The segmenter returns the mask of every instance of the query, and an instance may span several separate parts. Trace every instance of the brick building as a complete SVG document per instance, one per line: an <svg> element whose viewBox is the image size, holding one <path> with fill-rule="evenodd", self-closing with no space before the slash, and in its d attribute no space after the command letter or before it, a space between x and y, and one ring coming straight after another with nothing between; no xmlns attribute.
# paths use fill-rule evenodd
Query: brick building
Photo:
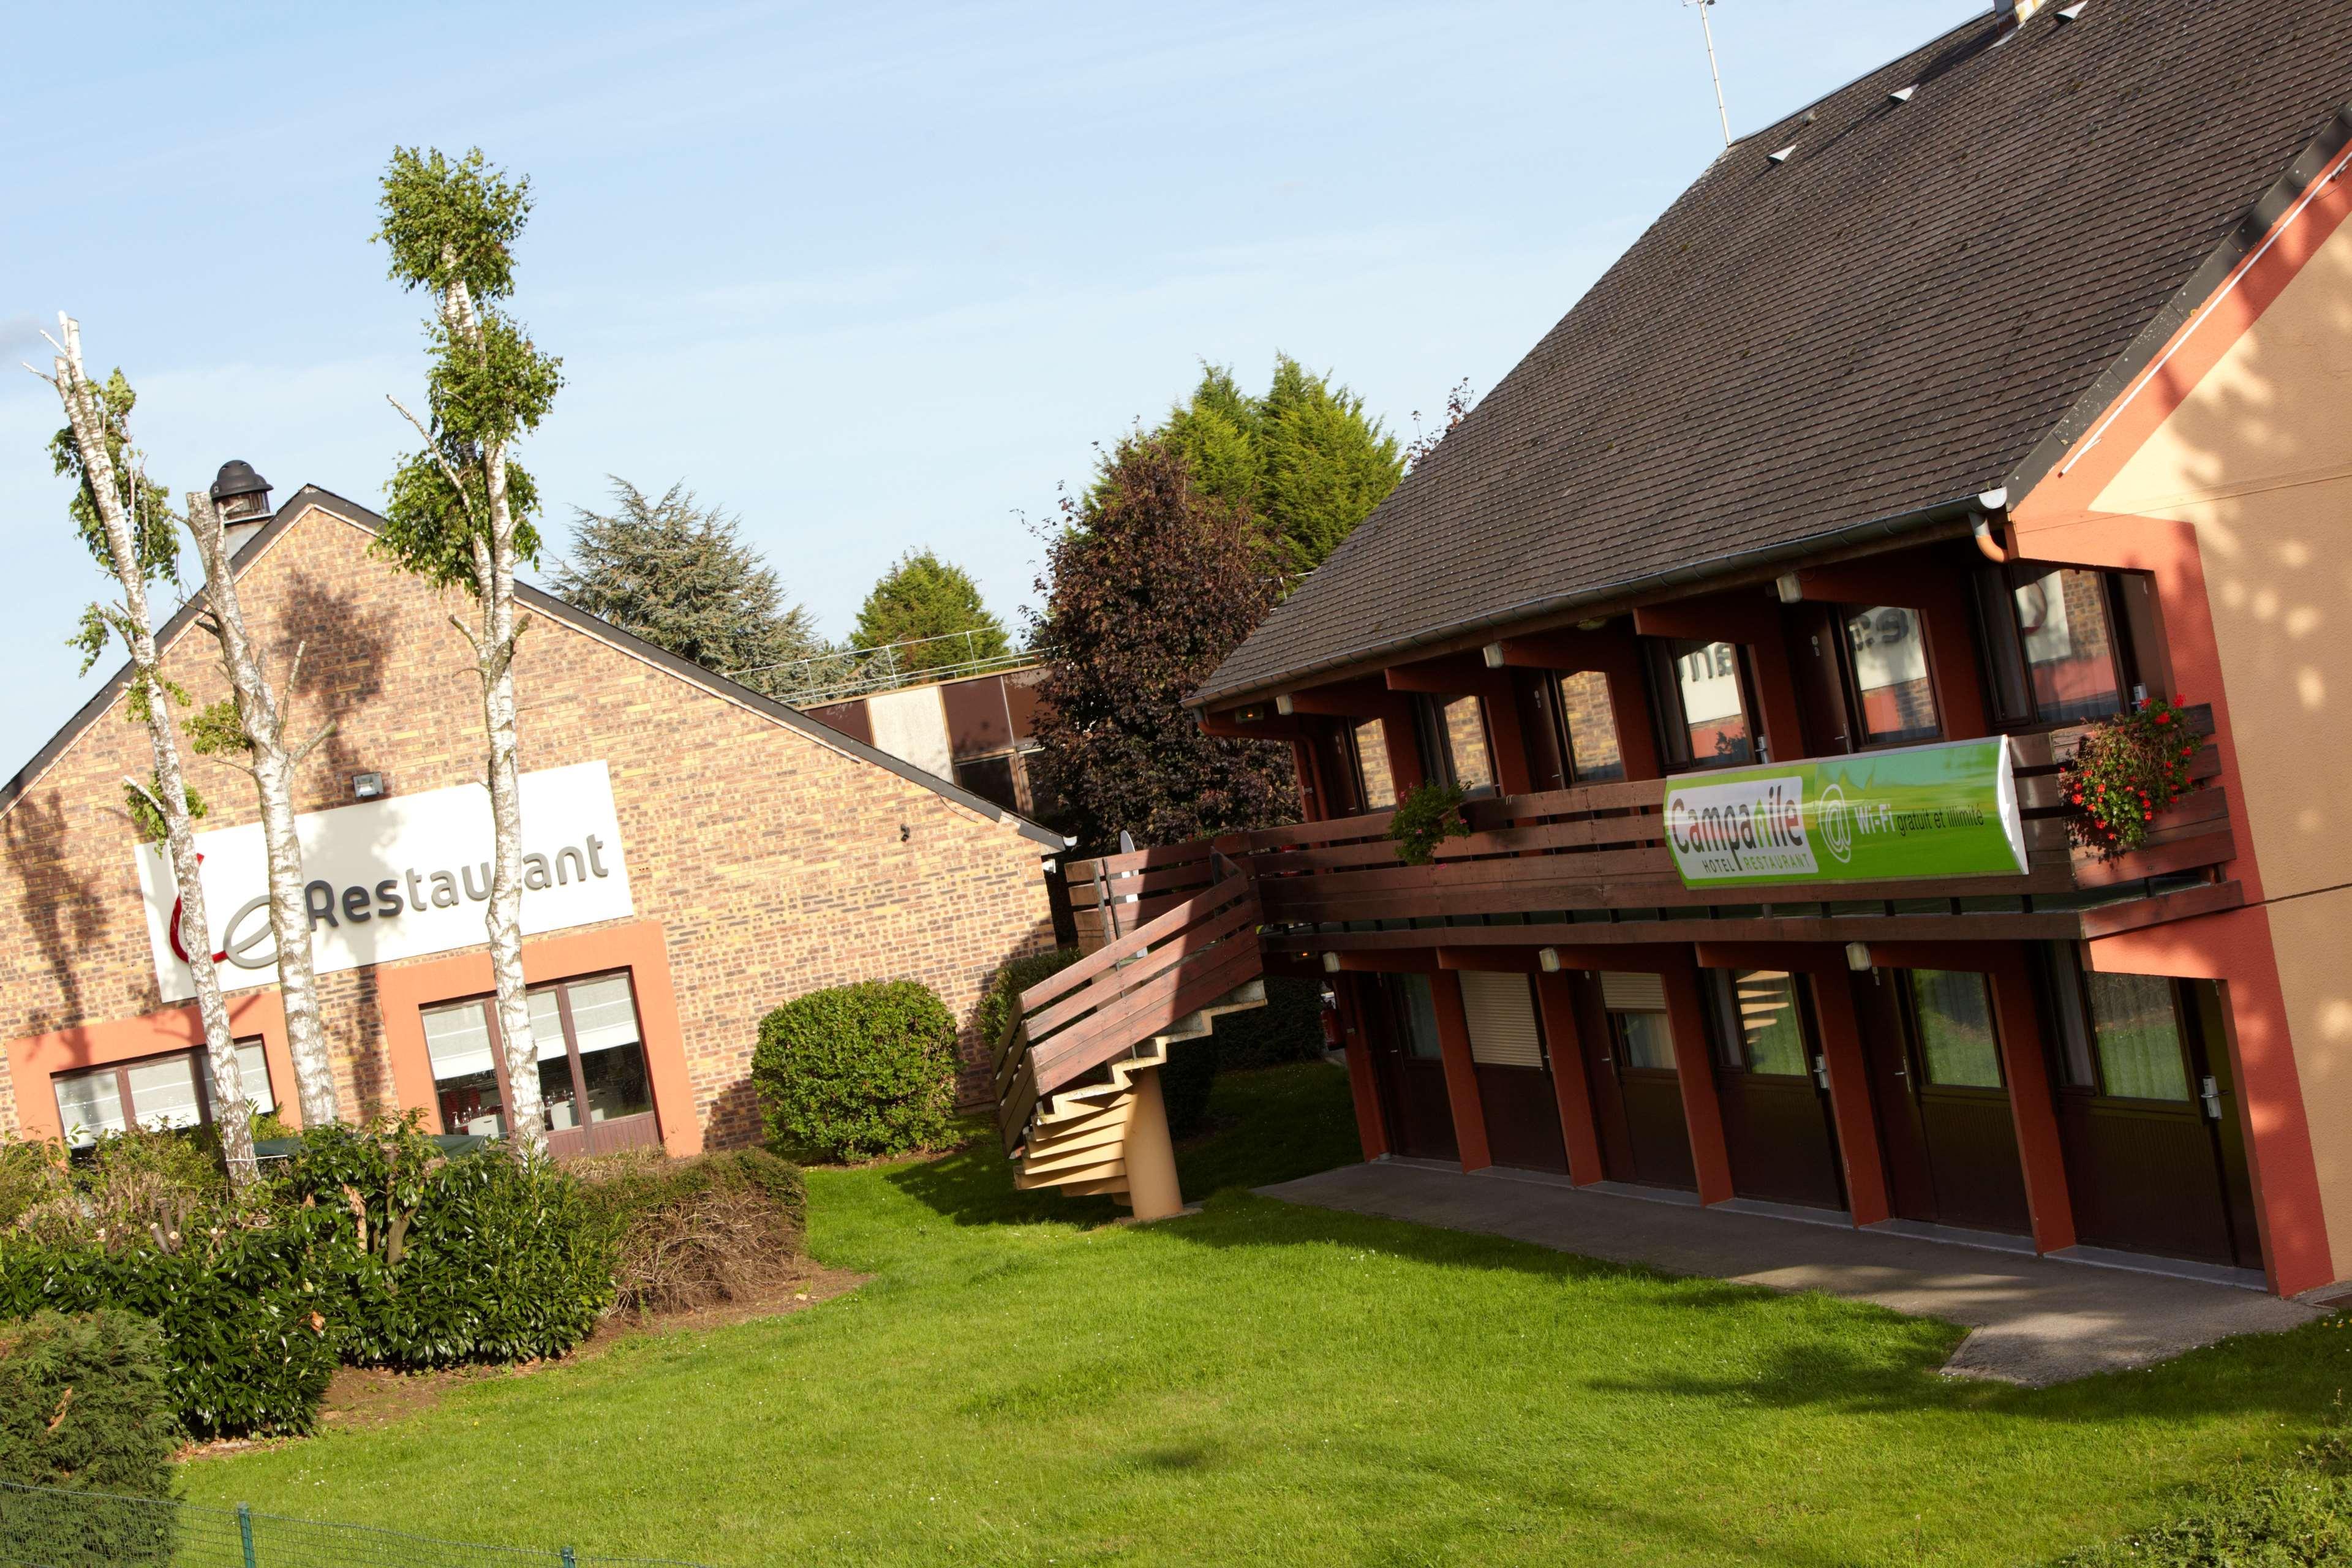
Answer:
<svg viewBox="0 0 2352 1568"><path fill-rule="evenodd" d="M983 1096L969 1019L998 965L1052 942L1040 861L1061 839L971 793L671 656L544 594L526 587L518 678L525 805L525 958L559 1152L659 1141L676 1153L753 1136L757 1115L747 1076L760 1016L796 994L854 980L908 977L929 984L967 1025L962 1099ZM491 1131L506 1096L486 1007L491 979L478 908L490 847L477 679L446 595L369 552L380 518L341 497L307 487L237 545L240 598L274 679L302 647L290 729L335 724L297 784L322 1005L345 1116L419 1107L447 1131ZM205 1115L201 1042L185 966L173 957L168 874L123 815L124 778L148 774L144 730L128 721L120 673L0 793L0 1131L35 1134ZM200 826L214 941L236 955L223 968L252 1098L293 1120L292 1078L268 946L256 803L242 773L192 756L189 775L210 808ZM163 630L166 672L203 705L227 693L194 599Z"/></svg>

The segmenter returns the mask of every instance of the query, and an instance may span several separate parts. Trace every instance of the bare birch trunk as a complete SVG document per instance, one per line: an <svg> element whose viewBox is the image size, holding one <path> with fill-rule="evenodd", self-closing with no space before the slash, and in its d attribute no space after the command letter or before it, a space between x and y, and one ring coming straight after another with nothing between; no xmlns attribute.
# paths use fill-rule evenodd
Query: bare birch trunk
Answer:
<svg viewBox="0 0 2352 1568"><path fill-rule="evenodd" d="M257 1177L249 1110L216 968L178 749L170 717L170 696L160 674L158 654L132 522L125 512L120 483L107 446L105 409L83 371L78 323L61 315L64 351L55 361L58 388L84 466L123 595L124 626L132 661L132 690L143 697L158 798L153 801L165 825L167 847L180 903L179 931L194 982L210 1070L214 1117L231 1186L242 1192Z"/></svg>
<svg viewBox="0 0 2352 1568"><path fill-rule="evenodd" d="M548 1119L540 1083L537 1047L525 987L521 946L522 850L516 711L512 663L517 640L515 522L509 493L506 448L501 441L484 453L488 511L487 539L478 532L472 544L479 628L473 643L481 686L488 752L487 782L493 816L494 852L490 889L485 918L496 992L496 1010L511 1099L507 1118L509 1139L533 1156L545 1152ZM448 325L468 344L479 346L481 330L465 283L452 281L443 307Z"/></svg>
<svg viewBox="0 0 2352 1568"><path fill-rule="evenodd" d="M301 760L333 730L331 723L297 749L286 744L284 722L302 656L299 646L289 665L284 702L271 690L254 651L241 611L222 523L208 494L197 490L187 496L187 523L198 547L207 582L207 627L218 642L250 754L249 769L257 786L267 855L270 921L300 1117L305 1129L328 1126L339 1120L338 1095L320 1017L313 963L301 854L290 791Z"/></svg>

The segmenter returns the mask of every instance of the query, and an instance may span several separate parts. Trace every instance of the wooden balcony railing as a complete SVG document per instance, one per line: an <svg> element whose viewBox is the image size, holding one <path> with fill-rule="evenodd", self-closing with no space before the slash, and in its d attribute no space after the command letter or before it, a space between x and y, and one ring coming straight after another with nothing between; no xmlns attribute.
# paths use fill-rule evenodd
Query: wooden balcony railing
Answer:
<svg viewBox="0 0 2352 1568"><path fill-rule="evenodd" d="M1211 884L1213 854L1230 857L1250 873L1266 924L1276 927L1540 915L1583 921L1636 918L1712 921L1726 929L1690 931L1691 937L1791 934L1754 928L1790 913L1903 912L1999 917L2149 897L2160 888L2174 902L2162 911L2102 917L2109 926L2201 912L2240 901L2217 871L2236 854L2224 796L2211 783L2159 817L2146 847L2112 863L2069 846L2055 776L2081 729L2017 738L2014 750L2030 866L2024 874L1771 887L1684 887L1663 837L1663 782L1654 779L1476 801L1465 809L1474 833L1442 843L1428 866L1403 865L1389 837L1387 811L1066 864L1070 892L1086 945L1131 931ZM2191 728L2210 733L2210 709L2187 710ZM2199 759L2199 774L2209 781L2220 768L2210 747ZM2068 934L2020 928L2016 935Z"/></svg>

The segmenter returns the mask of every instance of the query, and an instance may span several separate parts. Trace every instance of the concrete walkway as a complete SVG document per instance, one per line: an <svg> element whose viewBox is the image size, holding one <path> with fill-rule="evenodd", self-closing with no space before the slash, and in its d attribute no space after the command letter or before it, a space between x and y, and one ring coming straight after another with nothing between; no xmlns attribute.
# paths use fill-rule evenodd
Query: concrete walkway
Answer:
<svg viewBox="0 0 2352 1568"><path fill-rule="evenodd" d="M1258 1189L1283 1201L1513 1238L1570 1253L1791 1291L1812 1289L1971 1329L1947 1364L1946 1373L2040 1385L2158 1362L2232 1334L2284 1331L2321 1315L2315 1307L2228 1285L2045 1259L1934 1240L1568 1187L1541 1176L1489 1170L1467 1175L1449 1168L1382 1160Z"/></svg>

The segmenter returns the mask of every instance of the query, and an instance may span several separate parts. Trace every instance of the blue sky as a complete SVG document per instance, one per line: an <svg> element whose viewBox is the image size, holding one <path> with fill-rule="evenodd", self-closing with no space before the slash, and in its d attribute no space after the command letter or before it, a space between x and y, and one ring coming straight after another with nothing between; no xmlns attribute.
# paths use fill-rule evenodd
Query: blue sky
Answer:
<svg viewBox="0 0 2352 1568"><path fill-rule="evenodd" d="M205 484L223 459L246 458L286 493L310 481L374 505L405 435L383 395L413 396L421 377L420 304L388 283L372 234L377 176L393 144L475 145L533 180L539 207L521 255L517 311L565 365L568 385L525 457L551 505L542 526L561 549L572 503L598 504L608 471L656 490L678 479L730 508L827 633L842 634L873 578L906 548L929 545L968 566L1008 621L1034 599L1038 521L1134 419L1155 419L1212 359L1260 385L1277 350L1334 373L1404 436L1463 378L1487 389L1721 146L1696 13L1671 0L1242 5L1190 4L621 6L117 6L100 37L73 6L26 7L12 19L13 79L0 112L9 219L0 266L0 521L16 597L0 626L0 771L26 760L94 687L63 641L103 580L72 538L45 449L58 405L16 363L47 363L36 329L71 310L95 368L123 365L142 395L136 432L175 491ZM1742 134L1983 8L1986 0L1722 0L1713 13L1734 134Z"/></svg>

